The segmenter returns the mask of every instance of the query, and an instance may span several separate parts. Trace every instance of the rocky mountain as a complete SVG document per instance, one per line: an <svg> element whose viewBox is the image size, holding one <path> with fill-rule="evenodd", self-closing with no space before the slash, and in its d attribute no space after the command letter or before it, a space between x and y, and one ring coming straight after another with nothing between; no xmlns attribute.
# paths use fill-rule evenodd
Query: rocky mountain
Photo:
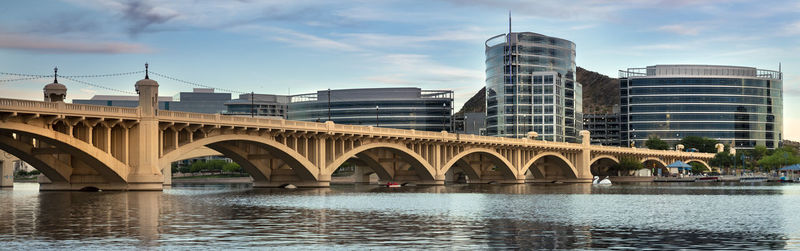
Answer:
<svg viewBox="0 0 800 251"><path fill-rule="evenodd" d="M477 112L485 112L486 108L485 103L485 95L486 87L484 87L478 91L478 92L465 102L461 109L455 115L460 115L464 113Z"/></svg>
<svg viewBox="0 0 800 251"><path fill-rule="evenodd" d="M613 106L619 104L619 84L618 79L609 77L596 72L577 67L576 76L578 82L582 84L583 88L583 109L584 113L612 113ZM456 114L461 114L467 112L485 112L485 87L480 90L471 98L463 106Z"/></svg>

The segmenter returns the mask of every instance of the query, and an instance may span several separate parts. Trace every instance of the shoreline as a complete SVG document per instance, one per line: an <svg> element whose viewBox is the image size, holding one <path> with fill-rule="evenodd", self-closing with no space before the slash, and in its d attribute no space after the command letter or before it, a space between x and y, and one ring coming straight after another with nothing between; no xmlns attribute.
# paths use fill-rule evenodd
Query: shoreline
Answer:
<svg viewBox="0 0 800 251"><path fill-rule="evenodd" d="M180 179L172 179L172 184L201 184L205 183L210 184L221 184L244 183L252 183L253 181L251 177L231 177L229 178L202 178Z"/></svg>

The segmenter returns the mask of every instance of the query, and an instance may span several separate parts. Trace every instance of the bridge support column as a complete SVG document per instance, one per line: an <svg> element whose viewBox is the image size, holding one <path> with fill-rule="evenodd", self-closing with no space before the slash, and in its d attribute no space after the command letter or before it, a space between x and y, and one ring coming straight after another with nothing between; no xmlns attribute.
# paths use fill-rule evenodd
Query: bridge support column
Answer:
<svg viewBox="0 0 800 251"><path fill-rule="evenodd" d="M264 181L253 181L253 188L275 188L282 187L289 184L295 185L296 187L311 188L330 187L330 180L326 181L313 181L293 180L281 181L279 176L278 180Z"/></svg>
<svg viewBox="0 0 800 251"><path fill-rule="evenodd" d="M591 151L590 149L591 145L590 132L586 130L581 130L579 133L582 139L582 150L579 155L575 164L576 171L577 171L575 180L564 180L561 182L571 183L592 182L593 176L591 173Z"/></svg>
<svg viewBox="0 0 800 251"><path fill-rule="evenodd" d="M2 159L4 160L0 160L0 164L2 168L0 170L0 187L13 187L14 176L13 169L13 162L7 159Z"/></svg>
<svg viewBox="0 0 800 251"><path fill-rule="evenodd" d="M161 167L161 171L163 175L164 178L163 183L164 186L171 186L172 184L172 163L160 163Z"/></svg>
<svg viewBox="0 0 800 251"><path fill-rule="evenodd" d="M156 116L158 115L158 83L150 79L146 74L145 79L136 82L136 90L139 95L139 106L141 117L138 127L138 137L130 143L139 147L130 150L135 154L137 160L136 165L130 165L131 169L127 178L127 183L126 190L163 190L164 176L160 170L159 155L162 146L159 144L160 134L159 122Z"/></svg>
<svg viewBox="0 0 800 251"><path fill-rule="evenodd" d="M356 165L354 171L353 178L354 176L354 183L365 184L369 184L371 179L372 170L367 167L359 165Z"/></svg>

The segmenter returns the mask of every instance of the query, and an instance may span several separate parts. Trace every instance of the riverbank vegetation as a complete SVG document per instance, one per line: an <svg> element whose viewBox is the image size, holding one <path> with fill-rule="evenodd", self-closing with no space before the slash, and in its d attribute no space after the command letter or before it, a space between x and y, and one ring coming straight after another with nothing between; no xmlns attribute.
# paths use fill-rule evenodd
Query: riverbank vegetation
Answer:
<svg viewBox="0 0 800 251"><path fill-rule="evenodd" d="M244 177L249 176L241 167L241 166L234 162L229 162L223 159L213 159L209 160L197 160L188 165L181 165L174 162L172 166L172 174L181 174L181 177L173 176L176 178L188 178L196 176L197 177L209 178L232 177Z"/></svg>

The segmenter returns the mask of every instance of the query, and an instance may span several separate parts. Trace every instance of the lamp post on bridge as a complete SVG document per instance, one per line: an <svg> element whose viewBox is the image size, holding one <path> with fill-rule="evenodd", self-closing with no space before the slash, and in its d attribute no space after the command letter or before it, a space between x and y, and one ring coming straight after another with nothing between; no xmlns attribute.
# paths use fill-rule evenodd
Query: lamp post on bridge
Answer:
<svg viewBox="0 0 800 251"><path fill-rule="evenodd" d="M379 127L379 106L376 105L376 127Z"/></svg>

